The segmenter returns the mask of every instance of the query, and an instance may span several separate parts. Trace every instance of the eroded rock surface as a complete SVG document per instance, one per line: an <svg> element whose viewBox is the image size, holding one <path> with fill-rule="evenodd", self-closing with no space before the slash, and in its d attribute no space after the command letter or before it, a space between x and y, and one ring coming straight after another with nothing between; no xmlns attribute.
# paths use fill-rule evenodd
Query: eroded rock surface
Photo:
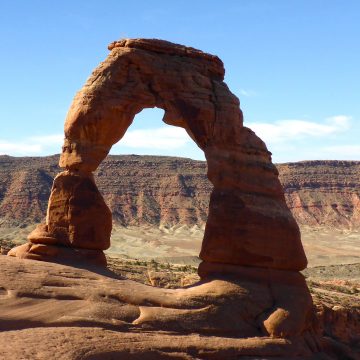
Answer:
<svg viewBox="0 0 360 360"><path fill-rule="evenodd" d="M61 359L109 359L130 354L128 358L143 356L148 359L169 358L188 359L255 359L260 357L264 359L330 359L321 350L322 340L312 329L311 311L308 305L312 302L300 274L274 270L270 272L265 270L237 267L242 279L209 279L184 289L165 289L148 286L126 279L114 278L112 273L101 270L95 272L52 263L17 259L0 255L0 336L1 354L7 359L33 358L42 359L52 358ZM296 312L286 312L286 301Z"/></svg>
<svg viewBox="0 0 360 360"><path fill-rule="evenodd" d="M146 108L155 106L165 110L164 121L171 125L183 127L204 152L208 163L208 177L214 186L210 199L209 212L200 257L206 262L253 266L289 270L300 270L306 267L307 262L300 240L300 231L286 204L276 167L271 163L271 157L264 143L250 129L243 127L243 120L238 99L230 91L224 82L224 68L221 59L194 49L159 40L129 39L113 43L108 47L111 51L108 57L93 73L83 88L75 97L68 114L65 125L65 140L59 165L68 170L55 180L49 202L47 221L49 237L70 239L73 233L86 234L91 226L96 235L103 230L95 230L96 224L88 225L88 219L96 219L95 212L73 227L73 219L80 219L82 215L62 216L63 210L68 208L74 193L72 189L58 191L60 179L80 177L87 180L107 155L112 145L121 139L137 113ZM108 242L106 232L94 240L81 236L71 243L71 247L97 249ZM86 180L77 185L78 193L86 193ZM105 211L106 223L110 218L110 211Z"/></svg>
<svg viewBox="0 0 360 360"><path fill-rule="evenodd" d="M205 154L208 165L208 177L214 187L210 198L209 211L200 257L203 261L199 268L201 282L185 289L172 290L149 287L126 280L115 280L88 274L74 296L71 289L72 281L58 283L50 273L23 284L6 277L3 287L5 299L2 315L8 320L5 324L6 329L19 322L72 326L80 323L95 326L104 323L129 332L135 330L164 331L250 338L274 339L278 338L287 339L290 345L285 358L300 356L305 359L322 352L321 343L315 333L313 325L314 313L311 297L303 277L298 271L305 268L307 262L300 239L299 229L286 204L283 190L278 178L278 172L264 143L249 129L243 126L239 102L224 83L224 70L222 62L215 56L190 48L159 40L129 39L110 44L110 55L94 72L72 103L65 124L65 140L59 166L67 169L55 178L49 200L46 224L38 226L29 237L29 243L10 251L8 255L23 258L62 262L68 262L74 252L74 262L100 263L101 252L108 247L111 229L111 215L96 186L92 175L113 145L122 138L136 114L144 108L156 106L165 110L164 122L184 128ZM7 297L26 298L28 294L36 294L35 307L49 296L53 301L55 309L48 314L27 309L28 304L18 313L12 310L16 300L6 301ZM75 279L86 275L79 269ZM66 306L56 300L67 300ZM55 288L62 288L60 296Z"/></svg>

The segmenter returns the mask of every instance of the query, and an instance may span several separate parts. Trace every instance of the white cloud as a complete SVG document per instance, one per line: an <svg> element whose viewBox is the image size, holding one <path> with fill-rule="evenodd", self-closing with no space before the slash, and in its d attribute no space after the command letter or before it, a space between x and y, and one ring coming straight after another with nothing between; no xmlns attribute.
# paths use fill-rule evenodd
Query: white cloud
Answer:
<svg viewBox="0 0 360 360"><path fill-rule="evenodd" d="M251 97L257 96L257 94L254 90L246 89L248 90L244 89L239 89L238 93L239 93L240 96Z"/></svg>
<svg viewBox="0 0 360 360"><path fill-rule="evenodd" d="M41 145L37 144L32 144L20 143L4 141L5 140L0 140L0 155L11 154L17 155L36 154L40 154L42 150L42 149Z"/></svg>
<svg viewBox="0 0 360 360"><path fill-rule="evenodd" d="M44 153L52 152L53 153L60 152L64 136L56 134L54 135L48 135L32 137L27 138L21 141L16 141L0 140L0 155L8 154L9 155L23 156L40 155L45 155Z"/></svg>
<svg viewBox="0 0 360 360"><path fill-rule="evenodd" d="M57 145L61 146L63 142L64 138L64 135L62 134L56 134L52 135L47 135L31 137L28 140L28 141L43 145Z"/></svg>
<svg viewBox="0 0 360 360"><path fill-rule="evenodd" d="M119 142L116 146L124 146L132 148L161 149L160 150L178 149L184 146L188 143L192 141L191 139L184 129L177 127L159 127L161 128L150 129L146 129L127 131L124 136Z"/></svg>
<svg viewBox="0 0 360 360"><path fill-rule="evenodd" d="M154 152L182 149L193 141L183 128L168 126L151 129L128 130L125 135L112 149L116 151L119 148L130 148L145 151L150 154ZM57 153L61 151L61 147L64 138L64 134L50 134L52 135L32 136L19 141L0 140L0 155L5 154L19 156L44 155L52 153Z"/></svg>
<svg viewBox="0 0 360 360"><path fill-rule="evenodd" d="M337 124L338 126L343 127L346 131L350 126L350 122L352 118L351 116L343 115L339 115L331 117L330 117L325 120L330 121L334 124Z"/></svg>
<svg viewBox="0 0 360 360"><path fill-rule="evenodd" d="M350 159L359 160L360 158L360 145L334 145L336 146L331 146L325 147L320 150L324 153L326 153L331 154L331 158L341 159Z"/></svg>
<svg viewBox="0 0 360 360"><path fill-rule="evenodd" d="M263 139L267 143L279 143L291 141L295 139L300 139L306 137L322 137L343 132L349 129L351 117L344 115L337 115L326 119L323 123L314 122L314 121L292 119L288 120L279 120L273 123L252 123L248 124L250 128L256 132L259 137Z"/></svg>

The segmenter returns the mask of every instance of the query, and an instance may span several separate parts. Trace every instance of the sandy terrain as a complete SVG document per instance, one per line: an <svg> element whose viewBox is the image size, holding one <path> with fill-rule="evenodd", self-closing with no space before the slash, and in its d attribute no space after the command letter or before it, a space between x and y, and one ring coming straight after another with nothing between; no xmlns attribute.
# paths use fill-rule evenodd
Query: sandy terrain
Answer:
<svg viewBox="0 0 360 360"><path fill-rule="evenodd" d="M302 240L308 259L310 267L324 265L348 264L360 262L360 230L340 230L321 227L323 228L309 227L301 227L302 236Z"/></svg>
<svg viewBox="0 0 360 360"><path fill-rule="evenodd" d="M163 262L197 265L198 261L196 258L199 253L203 236L203 229L196 226L190 228L186 226L179 226L169 229L165 228L145 227L125 227L114 226L111 242L112 246L107 250L107 254L114 257L151 260L152 259L157 259ZM308 267L344 264L360 263L360 230L343 230L333 229L326 227L310 227L306 226L301 228L302 236L302 240L309 263ZM7 242L22 243L26 241L26 237L35 226L32 225L24 228L10 228L0 227L0 241Z"/></svg>
<svg viewBox="0 0 360 360"><path fill-rule="evenodd" d="M199 253L204 230L194 227L189 229L185 226L171 229L143 228L132 227L126 228L115 228L112 237L112 246L107 252L109 255L116 256L120 255L131 258L148 259L155 258L171 262L194 264L194 259ZM302 227L302 240L309 263L309 267L342 264L350 264L360 262L360 231L352 231L332 229L326 228Z"/></svg>

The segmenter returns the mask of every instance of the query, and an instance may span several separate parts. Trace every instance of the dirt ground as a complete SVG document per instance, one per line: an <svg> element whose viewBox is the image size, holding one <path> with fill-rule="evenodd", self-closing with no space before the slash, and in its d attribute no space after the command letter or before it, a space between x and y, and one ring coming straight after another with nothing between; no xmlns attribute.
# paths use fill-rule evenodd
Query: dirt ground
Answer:
<svg viewBox="0 0 360 360"><path fill-rule="evenodd" d="M186 226L176 226L170 229L146 226L138 227L120 227L115 225L112 232L111 247L105 252L112 257L138 259L149 261L153 259L160 262L167 262L188 265L196 265L200 262L197 257L200 251L204 229L194 226L190 228ZM308 267L326 266L335 265L360 263L360 229L347 230L343 229L334 229L327 227L313 227L305 226L301 228L303 246L308 258ZM22 228L8 228L0 226L0 239L2 243L8 242L18 244L25 242L27 235L33 230L34 225Z"/></svg>

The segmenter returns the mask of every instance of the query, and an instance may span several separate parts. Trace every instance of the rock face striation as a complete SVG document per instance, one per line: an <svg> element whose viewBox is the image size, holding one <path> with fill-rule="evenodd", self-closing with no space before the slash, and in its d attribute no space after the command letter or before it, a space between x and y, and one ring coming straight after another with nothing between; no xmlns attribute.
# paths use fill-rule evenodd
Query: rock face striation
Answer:
<svg viewBox="0 0 360 360"><path fill-rule="evenodd" d="M119 288L123 305L119 312L118 320L141 329L230 335L242 338L254 337L271 338L270 343L279 345L274 338L286 338L293 345L283 357L310 358L313 354L321 352L321 345L313 331L313 304L304 278L298 271L306 268L306 258L301 244L299 228L286 204L283 190L278 178L278 172L264 143L249 129L243 126L239 102L223 81L224 71L222 62L216 57L194 49L158 40L135 39L115 42L110 45L111 54L93 73L83 88L75 97L65 122L65 140L59 164L66 170L55 177L49 200L46 224L39 225L29 236L29 243L11 250L8 255L28 259L51 260L61 262L80 259L98 264L105 263L102 251L109 246L112 216L95 184L93 173L108 153L112 145L121 139L137 113L148 106L165 109L164 122L184 128L205 154L208 166L208 177L213 185L209 206L209 212L200 257L203 261L198 268L201 283L180 291L166 291L154 288L138 287L126 281ZM91 308L87 315L92 319L100 309ZM80 324L84 313L75 311L70 317L78 316ZM54 286L54 279L50 279L49 286ZM11 282L2 287L11 288Z"/></svg>
<svg viewBox="0 0 360 360"><path fill-rule="evenodd" d="M148 225L158 227L189 226L204 227L207 219L210 194L213 188L206 175L207 169L206 162L182 158L161 156L117 155L108 155L98 168L94 174L95 182L111 211L114 224L122 226L135 226ZM321 226L328 228L356 230L360 228L360 161L303 161L294 163L276 164L279 174L279 178L284 190L286 203L298 224L312 227ZM0 223L2 227L23 227L41 222L45 219L47 204L54 178L59 171L58 156L36 157L20 157L0 156Z"/></svg>
<svg viewBox="0 0 360 360"><path fill-rule="evenodd" d="M348 229L360 229L360 161L302 161L302 162L282 164L277 166L280 174L279 178L284 188L287 204L296 220L300 224L312 226L323 225L330 227Z"/></svg>

